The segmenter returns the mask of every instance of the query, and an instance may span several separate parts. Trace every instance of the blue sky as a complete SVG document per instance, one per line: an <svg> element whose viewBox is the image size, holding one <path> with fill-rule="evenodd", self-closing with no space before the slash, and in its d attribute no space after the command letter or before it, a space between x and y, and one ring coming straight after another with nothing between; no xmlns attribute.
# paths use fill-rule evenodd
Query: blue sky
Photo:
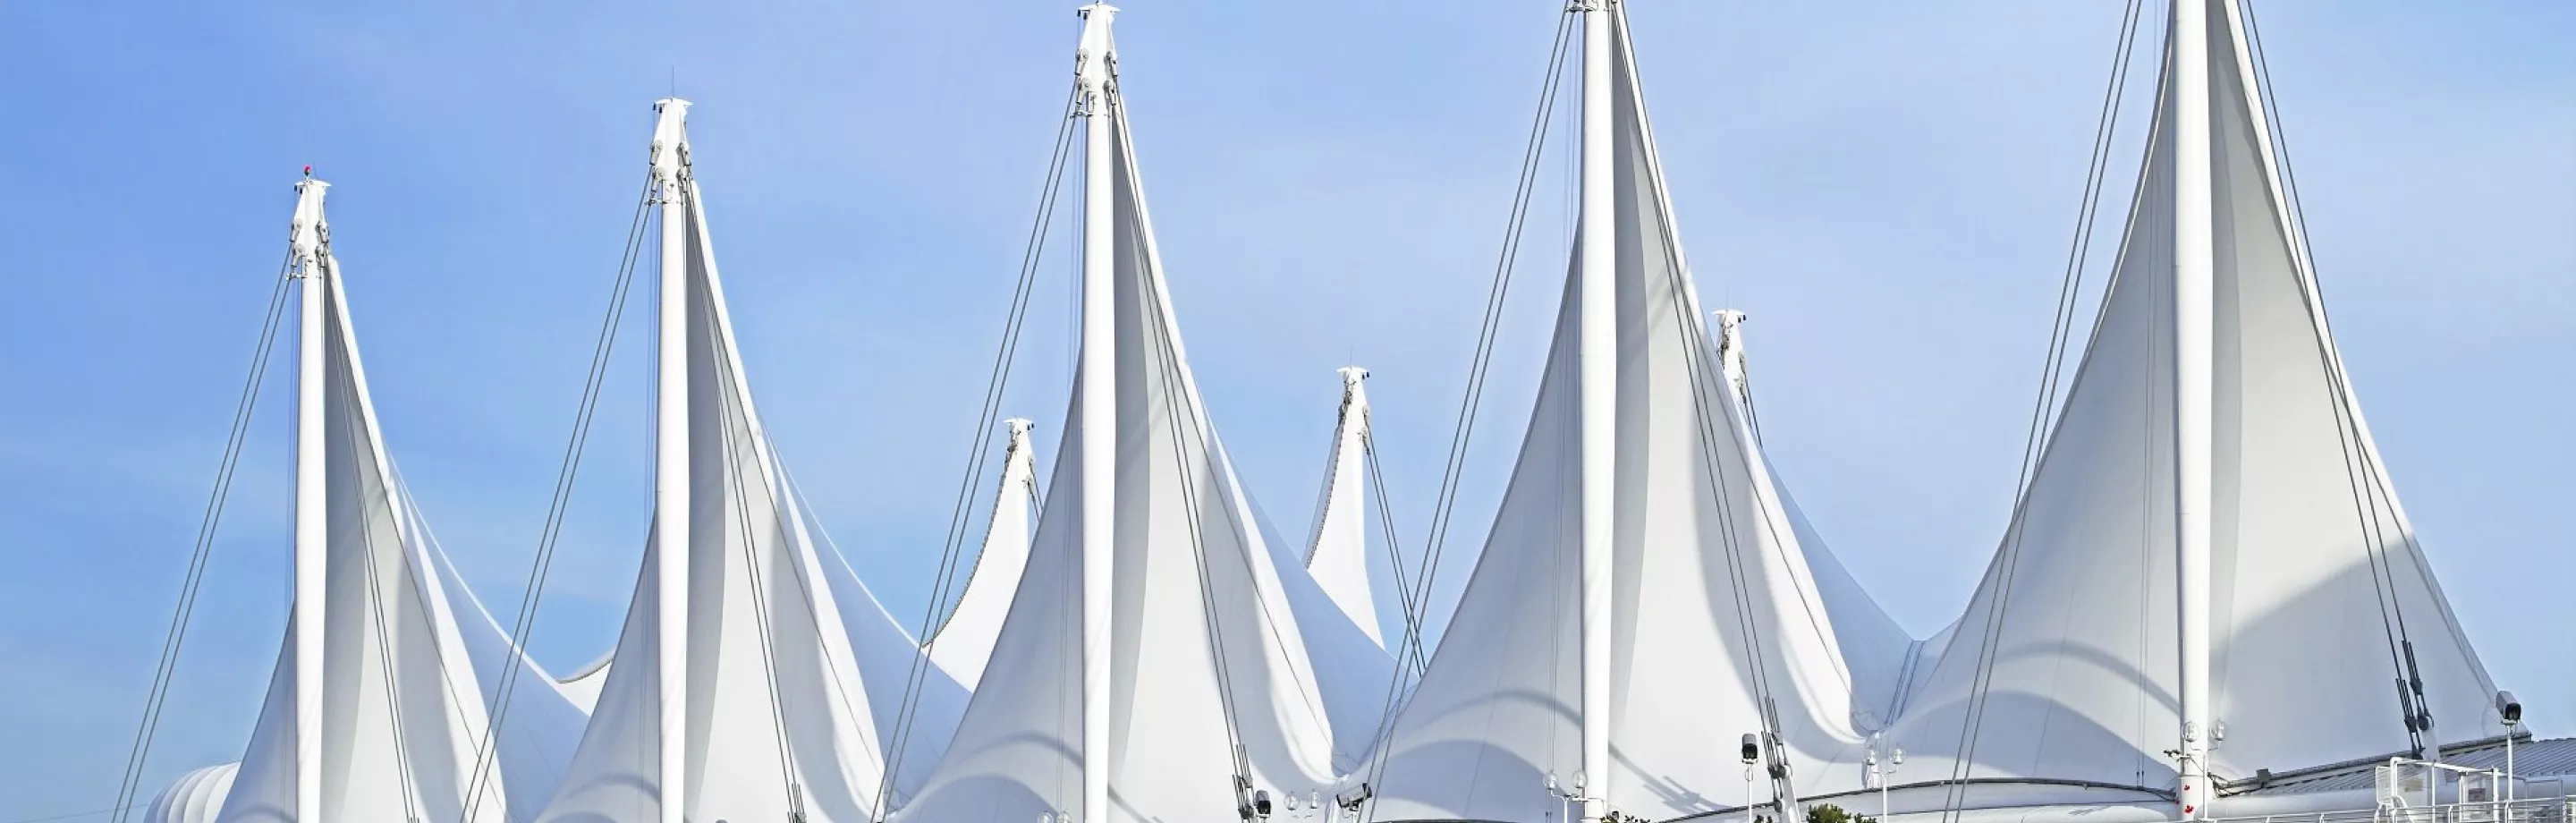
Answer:
<svg viewBox="0 0 2576 823"><path fill-rule="evenodd" d="M1071 3L468 3L444 4L0 4L0 223L12 232L0 318L0 740L0 820L98 810L110 800L277 261L299 167L331 179L334 235L390 449L450 552L488 603L515 603L645 160L652 100L675 90L695 100L692 135L750 377L782 453L855 565L900 616L919 613L1070 70ZM1916 634L1956 615L2001 530L2120 11L2114 2L1718 3L1637 0L1631 16L1682 227L1708 303L1746 309L1769 449L1803 506L1854 573ZM1119 21L1123 76L1178 311L1207 400L1250 484L1285 530L1298 531L1319 482L1342 364L1367 365L1400 533L1418 544L1555 18L1554 3L1226 4L1135 1ZM2400 494L2484 661L2548 734L2576 731L2566 594L2576 575L2568 351L2576 341L2576 8L2576 4L2268 1L2258 5L2337 336ZM274 656L286 606L287 418L281 381L257 424L146 790L182 769L237 758ZM643 349L622 350L533 649L559 671L605 651L627 599L645 523ZM1552 288L1523 288L1509 311L1460 533L1478 536L1534 382ZM1047 455L1069 372L1068 267L1053 259L1006 412L1037 419ZM1572 214L1557 153L1532 222L1524 284L1555 278Z"/></svg>

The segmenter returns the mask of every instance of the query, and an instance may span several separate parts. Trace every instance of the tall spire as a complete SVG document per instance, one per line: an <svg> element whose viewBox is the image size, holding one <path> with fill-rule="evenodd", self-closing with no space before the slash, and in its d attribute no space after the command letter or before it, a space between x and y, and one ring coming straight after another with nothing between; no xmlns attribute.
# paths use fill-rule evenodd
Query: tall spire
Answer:
<svg viewBox="0 0 2576 823"><path fill-rule="evenodd" d="M690 215L685 119L689 101L669 97L654 104L658 115L650 158L660 222L659 290L653 540L656 562L658 729L659 820L663 823L683 823L687 808L688 694L689 543L691 534L690 459L688 234Z"/></svg>
<svg viewBox="0 0 2576 823"><path fill-rule="evenodd" d="M324 661L328 628L324 617L329 533L325 433L325 296L330 287L328 228L323 212L323 200L329 184L311 177L309 169L297 186L299 197L290 234L296 275L299 280L298 371L293 569L294 606L295 809L298 821L320 820Z"/></svg>
<svg viewBox="0 0 2576 823"><path fill-rule="evenodd" d="M2341 367L2281 176L2241 8L2229 0L2180 0L2172 5L2156 116L2104 304L1991 567L1938 661L1917 680L1892 736L1906 740L1918 767L1980 780L1960 793L2009 792L2024 800L2054 789L1986 783L2016 777L2124 786L2188 819L2224 814L2232 801L2213 792L2226 779L2414 752L2428 709L2443 715L2442 740L2461 741L2502 733L2487 705L2494 691L2412 536Z"/></svg>
<svg viewBox="0 0 2576 823"><path fill-rule="evenodd" d="M891 796L881 719L899 714L905 676L921 662L919 647L830 556L829 544L774 451L755 404L719 274L702 186L694 179L678 101L664 101L653 160L664 225L679 228L677 239L664 235L664 306L682 309L664 325L680 339L662 360L662 389L686 387L680 397L660 396L654 527L618 644L588 727L558 791L538 820L870 820Z"/></svg>
<svg viewBox="0 0 2576 823"><path fill-rule="evenodd" d="M1307 795L1349 772L1361 752L1336 751L1341 740L1363 747L1383 708L1390 665L1298 567L1298 552L1272 539L1239 481L1191 375L1163 271L1101 6L1090 8L1077 80L1093 148L1091 184L1108 184L1108 207L1084 218L1111 246L1085 245L1086 277L1106 275L1105 295L1087 278L1080 369L1025 571L987 666L938 769L899 813L907 823L1099 818L1094 823L1228 819L1260 793Z"/></svg>
<svg viewBox="0 0 2576 823"><path fill-rule="evenodd" d="M2211 640L2210 636L2211 484L2214 276L2208 3L2204 0L2176 0L2173 7L2174 161L2173 243L2176 454L2176 531L2179 653L2178 702L2180 708L2178 804L2185 820L2207 818L2207 799L2213 795L2206 770L2211 726L2210 685Z"/></svg>
<svg viewBox="0 0 2576 823"><path fill-rule="evenodd" d="M1095 1L1080 10L1085 23L1076 57L1080 114L1085 117L1084 197L1080 311L1082 342L1079 358L1080 412L1074 437L1080 460L1082 639L1080 660L1082 773L1078 823L1109 823L1109 806L1112 643L1116 443L1117 431L1114 252L1116 227L1112 134L1115 122L1114 49L1110 28L1117 9Z"/></svg>
<svg viewBox="0 0 2576 823"><path fill-rule="evenodd" d="M1711 743L1763 731L1783 797L1858 788L1855 771L1813 766L1866 740L1854 727L1864 708L1883 718L1911 641L1872 607L1798 515L1747 429L1746 410L1730 395L1717 354L1722 333L1700 307L1656 154L1622 3L1594 13L1608 30L1609 89L1591 94L1611 107L1610 204L1587 203L1534 408L1482 552L1438 650L1386 736L1371 814L1376 819L1548 820L1566 818L1564 791L1588 798L1587 814L1680 819L1734 803L1744 787L1737 763L1711 753ZM1617 427L1602 445L1595 430L1614 415L1587 405L1586 371L1612 362ZM1613 579L1584 574L1605 518ZM1615 266L1607 284L1587 282L1586 259L1608 250ZM1614 328L1615 354L1601 351L1594 334ZM1605 515L1592 495L1604 488L1616 491Z"/></svg>
<svg viewBox="0 0 2576 823"><path fill-rule="evenodd" d="M1577 0L1583 18L1580 219L1578 287L1581 294L1579 332L1580 506L1579 522L1580 594L1581 771L1577 772L1581 820L1591 823L1607 814L1610 791L1611 667L1613 568L1613 523L1618 365L1615 288L1617 221L1614 213L1612 31L1615 0Z"/></svg>
<svg viewBox="0 0 2576 823"><path fill-rule="evenodd" d="M289 249L300 294L293 614L262 706L232 783L199 798L223 804L222 819L330 820L455 818L469 811L504 814L507 764L478 759L475 742L486 732L485 674L470 649L483 627L464 628L457 616L482 613L467 594L440 576L443 560L388 457L377 427L323 208L324 183L307 177L300 184ZM516 764L526 748L515 748L499 756ZM522 771L529 785L540 785L546 776Z"/></svg>

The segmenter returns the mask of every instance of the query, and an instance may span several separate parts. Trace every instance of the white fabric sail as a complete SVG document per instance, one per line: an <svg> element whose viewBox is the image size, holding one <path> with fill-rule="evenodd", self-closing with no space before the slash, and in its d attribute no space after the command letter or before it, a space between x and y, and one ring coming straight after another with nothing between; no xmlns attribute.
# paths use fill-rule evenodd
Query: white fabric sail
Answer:
<svg viewBox="0 0 2576 823"><path fill-rule="evenodd" d="M1852 584L1784 498L1721 371L1676 235L1637 81L1624 15L1612 13L1615 295L1586 295L1569 275L1539 398L1490 535L1448 631L1384 747L1370 820L1542 821L1566 813L1549 789L1583 787L1621 813L1659 820L1739 806L1745 782L1729 748L1743 733L1759 731L1765 698L1774 704L1801 789L1856 787L1856 776L1816 767L1858 752L1866 739L1855 718L1883 716L1911 641ZM1615 299L1617 339L1613 627L1610 774L1578 777L1580 706L1577 557L1579 410L1575 401L1578 306L1586 299Z"/></svg>
<svg viewBox="0 0 2576 823"><path fill-rule="evenodd" d="M1395 568L1369 562L1365 463L1369 434L1369 406L1364 383L1367 372L1355 366L1339 369L1343 387L1335 431L1305 559L1305 567L1345 616L1382 648L1385 644L1380 625L1377 601L1378 579L1391 576Z"/></svg>
<svg viewBox="0 0 2576 823"><path fill-rule="evenodd" d="M514 819L523 818L541 808L553 796L586 728L593 697L559 682L519 647L510 634L475 598L414 508L410 516L428 549L427 553L460 626L459 634L481 690L480 697L494 721L493 743L477 743L494 749L504 780L501 785ZM508 671L514 664L520 669L513 678Z"/></svg>
<svg viewBox="0 0 2576 823"><path fill-rule="evenodd" d="M924 659L924 650L911 632L873 595L804 504L799 492L799 514L806 519L806 532L818 545L818 553L826 557L824 577L841 605L842 623L859 663L868 709L880 734L881 749L895 770L890 780L895 804L922 786L933 772L964 711L970 690L931 660ZM911 691L911 712L904 712L908 684ZM793 492L796 487L791 477L787 487Z"/></svg>
<svg viewBox="0 0 2576 823"><path fill-rule="evenodd" d="M1327 786L1364 743L1380 712L1391 663L1302 572L1299 555L1265 535L1207 418L1178 337L1127 135L1122 104L1097 114L1113 121L1117 446L1111 752L1090 753L1081 748L1080 450L1061 451L1021 581L964 720L929 786L899 813L906 823L1035 819L1080 808L1081 774L1089 755L1106 758L1114 821L1235 819L1238 775L1271 794ZM1337 757L1337 739L1352 751Z"/></svg>
<svg viewBox="0 0 2576 823"><path fill-rule="evenodd" d="M1030 441L1031 421L1016 418L1004 421L1008 434L1003 470L988 520L986 535L957 604L927 643L931 659L961 686L970 691L980 682L1027 564L1035 489L1035 455Z"/></svg>
<svg viewBox="0 0 2576 823"><path fill-rule="evenodd" d="M466 589L421 518L382 444L335 260L325 250L325 273L305 286L324 285L326 499L329 525L325 616L332 629L326 641L321 813L333 819L494 819L530 810L550 791L584 719L579 708L550 687L553 680L523 655ZM245 757L239 764L191 773L164 794L173 807L204 811L219 800L221 821L290 821L295 819L293 646L284 648ZM494 756L479 755L505 666L526 666Z"/></svg>
<svg viewBox="0 0 2576 823"><path fill-rule="evenodd" d="M2227 0L2207 0L2215 237L2211 615L2214 721L2224 732L2211 757L2220 780L2412 752L2394 681L2406 677L2403 644L2410 641L2436 725L2423 745L2490 737L2504 732L2489 706L2494 690L2416 545L2349 389L2279 176L2236 6ZM2002 544L1938 664L1926 670L1895 734L1914 753L1916 779L1974 778L1969 805L2044 801L2043 782L2129 789L2150 797L2174 790L2177 713L2174 291L2175 93L2170 50L2147 160L2103 307L2041 459Z"/></svg>
<svg viewBox="0 0 2576 823"><path fill-rule="evenodd" d="M754 407L715 266L702 195L690 178L683 205L665 210L666 219L686 219L686 292L662 298L686 301L689 479L686 747L687 819L783 820L800 810L810 822L873 820L887 767L882 734L919 656L911 638L875 603L830 547L774 453ZM657 578L654 549L647 549L628 616L593 715L561 789L537 820L649 822L659 818L660 708Z"/></svg>

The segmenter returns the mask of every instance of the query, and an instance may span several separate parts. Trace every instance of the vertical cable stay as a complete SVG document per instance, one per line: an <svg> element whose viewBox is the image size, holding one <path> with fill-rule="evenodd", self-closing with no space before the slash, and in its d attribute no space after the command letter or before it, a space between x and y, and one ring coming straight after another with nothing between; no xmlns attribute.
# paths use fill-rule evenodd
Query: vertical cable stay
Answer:
<svg viewBox="0 0 2576 823"><path fill-rule="evenodd" d="M962 554L973 516L971 503L975 489L981 488L989 449L1013 368L1056 206L1060 201L1069 166L1079 89L1069 87L1030 228L1002 332L974 424L975 430L951 515L932 592L927 601L917 637L921 649L909 669L891 745L887 750L887 767L870 816L879 821L885 820L911 733L931 659L951 593L961 584Z"/></svg>
<svg viewBox="0 0 2576 823"><path fill-rule="evenodd" d="M225 508L272 354L290 280L288 273L295 258L290 252L273 277L272 289L245 381L237 397L235 411L186 570L145 703L113 803L108 810L114 823L123 823L131 816L132 806L140 800L139 789L159 721L166 702L223 512Z"/></svg>
<svg viewBox="0 0 2576 823"><path fill-rule="evenodd" d="M1368 784L1383 781L1398 709L1406 693L1407 671L1425 671L1430 657L1420 642L1428 624L1427 611L1436 586L1457 497L1464 480L1464 465L1498 336L1502 316L1536 188L1553 113L1564 78L1575 14L1571 7L1560 14L1516 180L1516 186L1479 327L1479 337L1469 359L1469 368L1425 539L1420 571L1414 578L1405 637L1397 652L1396 676L1391 678L1377 735L1377 755L1368 767ZM1375 821L1376 804L1371 802L1361 816L1362 823Z"/></svg>
<svg viewBox="0 0 2576 823"><path fill-rule="evenodd" d="M1671 311L1680 322L1684 372L1690 394L1702 481L1716 512L1737 629L1750 647L1747 673L1757 705L1757 717L1781 813L1788 814L1797 804L1788 786L1788 765L1765 648L1765 631L1753 600L1752 573L1763 558L1748 555L1738 528L1737 504L1726 492L1721 443L1739 442L1732 427L1712 409L1730 401L1723 368L1713 355L1719 350L1708 340L1702 314L1693 303L1689 275L1674 228L1662 218L1672 213L1652 142L1652 131L1641 108L1636 114L1651 177L1643 185L1655 208L1653 217L1665 227L1654 251L1661 255ZM1632 44L1628 42L1623 6L1614 12L1615 42L1629 47L1625 55L1631 72L1636 71ZM1776 525L1757 505L1752 515L1776 543L1781 541ZM1751 412L1749 391L1740 407L1746 409L1746 432L1758 438ZM1744 465L1749 479L1758 468L1747 453ZM1851 678L1837 661L1837 670L1847 689ZM1639 94L1631 74L1631 92ZM1586 293L1585 300L1600 298Z"/></svg>
<svg viewBox="0 0 2576 823"><path fill-rule="evenodd" d="M576 405L576 416L563 453L548 510L539 530L538 543L511 632L512 649L487 709L488 723L476 746L476 755L460 823L471 823L479 814L479 799L490 784L501 733L508 719L516 689L525 669L526 650L562 529L567 518L570 500L607 375L645 236L646 212L653 199L653 184L649 170L636 204L611 285L609 300L597 335L583 390Z"/></svg>
<svg viewBox="0 0 2576 823"><path fill-rule="evenodd" d="M2073 322L2092 236L2097 223L2127 78L2143 14L2141 0L2129 0L2119 28L2114 60L2105 86L2079 209L2042 365L2041 386L2034 403L2019 470L2013 522L2017 522L2029 503L2072 344ZM1969 704L1963 716L1942 809L1944 823L1955 823L1963 812L1983 715L1990 693L1996 654L2019 563L2022 534L2016 525L2008 534L1991 574L1997 586L1987 610L1971 680ZM2143 163L2138 176L2140 192L2148 182Z"/></svg>
<svg viewBox="0 0 2576 823"><path fill-rule="evenodd" d="M1406 659L1409 654L1412 675L1418 675L1428 659L1421 646L1421 633L1424 621L1414 582L1406 577L1396 523L1371 429L1363 432L1361 443L1371 489L1376 499L1378 514L1406 633L1400 641L1404 649L1398 653L1397 677L1399 681L1406 676Z"/></svg>
<svg viewBox="0 0 2576 823"><path fill-rule="evenodd" d="M391 633L394 629L384 605L384 595L374 525L363 519L358 529L369 612L374 623L371 635L379 663L380 679L385 692L387 723L393 747L399 799L407 820L417 820L421 811L403 711L404 693L399 689ZM352 476L362 476L356 451L342 448L342 463ZM353 407L357 402L355 387L349 386L334 394L337 401ZM336 266L325 261L322 277L337 279ZM324 281L316 277L316 285Z"/></svg>
<svg viewBox="0 0 2576 823"><path fill-rule="evenodd" d="M2400 707L2412 757L2422 758L2427 750L2423 737L2432 729L2432 719L2413 652L2385 524L2397 517L2393 491L2388 488L2373 451L2364 440L2359 413L2341 363L2330 343L2332 337L2320 281L2315 275L2305 227L2305 217L2253 0L2238 0L2255 76L2254 101L2260 107L2280 177L2280 192L2287 202L2277 204L2303 304L2316 324L2315 349L2328 384L2330 412L2334 419L2363 550L2374 577L2374 595L2379 598L2380 616L2399 690ZM2397 539L2412 556L2421 557L2421 550L2412 531L2396 524Z"/></svg>
<svg viewBox="0 0 2576 823"><path fill-rule="evenodd" d="M741 464L744 454L761 463L762 495L767 502L771 535L785 541L786 526L777 491L767 481L769 463L761 455L763 444L752 433L736 426L733 413L720 411L718 417L733 520L742 545L743 571L747 580L764 685L768 699L772 736L779 759L782 787L790 807L790 823L801 823L801 792L796 780L796 758L789 736L782 691L778 683L771 588L763 579L767 573L761 561L760 528L752 521L755 510ZM726 349L732 343L712 311L701 326L708 338L717 374L714 389L722 393L722 404L749 413L750 407L742 401L749 395ZM846 692L830 665L828 649L823 647L824 668L847 712L851 712ZM805 584L800 563L795 574L809 606L813 602L810 586Z"/></svg>
<svg viewBox="0 0 2576 823"><path fill-rule="evenodd" d="M1177 407L1163 415L1167 432L1174 440L1172 453L1190 549L1199 584L1200 610L1218 691L1221 718L1238 793L1250 788L1252 771L1244 744L1229 657L1213 585L1215 578L1209 564L1200 487L1204 475L1192 469L1191 453L1210 458L1205 437L1206 423L1197 413L1197 405L1172 346L1164 345L1151 367L1167 402ZM1156 289L1144 289L1145 309L1152 318L1147 332L1167 342L1177 333L1166 321L1168 310ZM1269 622L1266 606L1256 594L1253 602L1265 625ZM1312 695L1304 695L1313 709L1322 710ZM1146 227L1136 224L1130 228L1142 237ZM1244 531L1241 522L1233 523L1239 537ZM1159 270L1147 275L1159 280Z"/></svg>

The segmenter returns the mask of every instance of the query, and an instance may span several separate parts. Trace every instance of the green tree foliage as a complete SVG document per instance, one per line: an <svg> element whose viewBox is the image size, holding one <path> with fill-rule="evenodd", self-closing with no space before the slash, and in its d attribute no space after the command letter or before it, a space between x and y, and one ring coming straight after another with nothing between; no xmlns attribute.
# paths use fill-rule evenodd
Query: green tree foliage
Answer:
<svg viewBox="0 0 2576 823"><path fill-rule="evenodd" d="M1829 803L1818 803L1808 807L1806 811L1806 823L1877 823L1876 819L1868 816L1852 814L1837 805Z"/></svg>

